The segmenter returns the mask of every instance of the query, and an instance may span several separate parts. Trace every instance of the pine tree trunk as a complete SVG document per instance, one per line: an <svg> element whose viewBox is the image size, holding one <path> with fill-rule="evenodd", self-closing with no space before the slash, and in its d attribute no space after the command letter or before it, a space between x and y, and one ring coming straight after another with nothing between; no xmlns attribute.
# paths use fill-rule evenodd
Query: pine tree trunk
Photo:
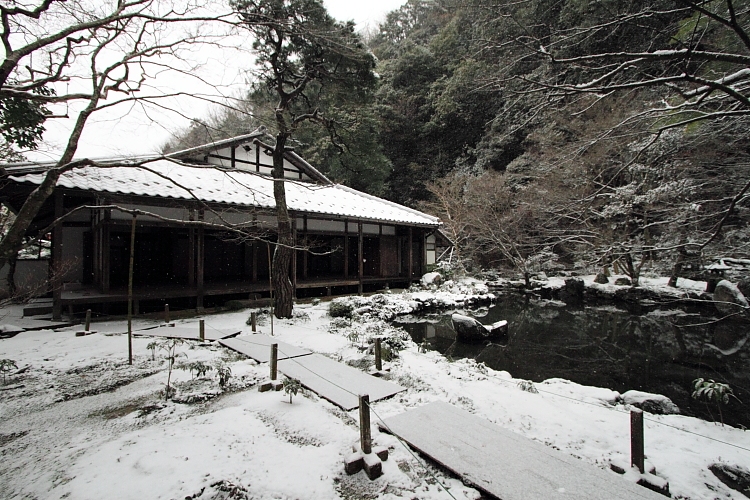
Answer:
<svg viewBox="0 0 750 500"><path fill-rule="evenodd" d="M289 277L293 250L293 242L291 221L289 217L285 194L283 165L284 161L284 151L287 135L280 132L276 138L276 143L273 153L274 168L273 172L274 184L274 195L276 207L278 234L277 244L273 255L272 272L272 282L275 302L274 307L274 313L277 318L291 318L293 307L293 297L294 293L291 281Z"/></svg>

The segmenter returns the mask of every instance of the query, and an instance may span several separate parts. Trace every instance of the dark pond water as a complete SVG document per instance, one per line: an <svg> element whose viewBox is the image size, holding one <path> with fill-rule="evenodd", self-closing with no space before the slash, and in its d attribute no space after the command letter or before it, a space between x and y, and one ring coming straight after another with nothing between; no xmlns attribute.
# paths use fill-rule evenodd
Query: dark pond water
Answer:
<svg viewBox="0 0 750 500"><path fill-rule="evenodd" d="M506 370L514 377L539 382L549 378L560 377L582 384L609 388L621 392L633 389L667 395L686 414L718 421L719 415L715 405L710 406L692 399L692 381L699 377L729 384L740 401L733 400L723 408L724 422L750 428L750 342L746 342L750 329L750 322L721 320L708 314L675 310L658 310L638 315L611 306L574 308L555 303L531 300L518 296L508 296L491 308L466 313L487 324L504 319L509 321L508 337L496 343L470 344L456 342L450 321L450 313L422 318L403 318L398 324L407 330L415 342L455 358L473 358L496 370Z"/></svg>

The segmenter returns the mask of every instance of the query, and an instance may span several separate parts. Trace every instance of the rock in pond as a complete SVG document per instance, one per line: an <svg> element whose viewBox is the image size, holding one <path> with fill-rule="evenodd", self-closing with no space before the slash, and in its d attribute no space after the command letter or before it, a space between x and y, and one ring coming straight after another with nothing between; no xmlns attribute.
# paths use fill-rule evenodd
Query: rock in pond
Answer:
<svg viewBox="0 0 750 500"><path fill-rule="evenodd" d="M723 314L731 314L739 312L744 309L748 309L749 305L744 295L736 285L727 280L721 280L716 286L714 293L714 303L717 309Z"/></svg>
<svg viewBox="0 0 750 500"><path fill-rule="evenodd" d="M451 316L452 325L457 336L457 340L465 342L478 342L493 339L501 336L507 332L507 321L500 321L488 326L483 325L477 320L473 318L456 313Z"/></svg>
<svg viewBox="0 0 750 500"><path fill-rule="evenodd" d="M568 305L582 304L585 287L584 280L577 278L569 278L565 280L564 285L560 291L560 299Z"/></svg>
<svg viewBox="0 0 750 500"><path fill-rule="evenodd" d="M652 414L680 414L680 409L666 396L633 390L622 393L621 397L624 403L634 406Z"/></svg>
<svg viewBox="0 0 750 500"><path fill-rule="evenodd" d="M630 286L633 284L632 283L630 279L626 277L620 277L615 280L614 284L618 286Z"/></svg>

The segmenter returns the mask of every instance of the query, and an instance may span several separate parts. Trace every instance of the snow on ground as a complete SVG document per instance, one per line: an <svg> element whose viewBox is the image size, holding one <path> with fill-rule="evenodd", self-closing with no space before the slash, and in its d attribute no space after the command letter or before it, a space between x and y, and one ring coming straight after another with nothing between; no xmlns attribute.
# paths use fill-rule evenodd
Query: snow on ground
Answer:
<svg viewBox="0 0 750 500"><path fill-rule="evenodd" d="M374 444L391 448L382 478L370 482L363 473L348 477L343 471L343 461L358 438L357 411L346 412L308 392L294 397L292 405L284 393L257 393L256 382L266 377L269 369L212 343L189 342L178 346L181 361L224 362L234 374L224 392L217 386L215 370L195 381L186 370L173 371L179 394L204 394L208 399L186 404L164 401L163 389L168 375L163 351L151 352L147 347L154 338L134 337L135 364L127 365L127 337L123 320L94 324L97 334L75 338L77 328L23 333L0 341L0 358L13 359L29 369L0 386L0 453L5 465L0 470L0 498L172 498L449 499L435 479L447 487L455 498L478 498L479 493L439 469L416 458L393 437L373 427ZM386 335L386 344L405 349L390 364L390 378L408 390L373 405L373 422L432 401L444 400L507 428L606 469L609 462L629 460L629 410L609 389L582 386L557 378L534 385L538 392L529 392L529 384L470 360L451 362L436 352L423 352L398 329L383 322L372 309L353 319L328 317L328 303L297 306L295 319L273 321L274 334L282 341L320 352L363 369L373 364L367 341L372 334ZM750 433L681 415L646 415L646 456L661 477L668 479L673 497L696 499L745 498L727 487L706 468L715 461L744 466L750 455ZM249 336L248 311L206 316L206 328L239 328ZM413 296L392 294L390 305L413 303ZM266 318L259 330L269 334L271 326ZM138 328L154 322L139 320ZM701 434L730 444L707 440Z"/></svg>

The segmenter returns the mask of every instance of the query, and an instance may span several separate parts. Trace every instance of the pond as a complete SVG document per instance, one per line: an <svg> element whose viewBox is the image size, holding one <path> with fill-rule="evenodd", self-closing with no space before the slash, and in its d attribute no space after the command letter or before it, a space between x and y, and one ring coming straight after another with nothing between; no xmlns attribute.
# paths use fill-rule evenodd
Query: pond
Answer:
<svg viewBox="0 0 750 500"><path fill-rule="evenodd" d="M719 421L719 415L715 404L709 405L691 398L693 380L700 377L729 384L740 401L733 400L723 408L724 421L732 425L750 427L750 342L746 343L750 328L750 322L743 320L720 320L709 313L669 309L658 309L642 314L635 314L610 306L570 307L558 302L536 300L509 294L488 309L464 312L485 324L507 319L509 326L507 337L493 343L471 344L456 342L449 313L424 317L406 317L398 320L398 324L408 331L414 341L456 359L473 358L496 370L507 370L513 377L539 382L551 378L563 378L582 384L609 388L622 393L632 389L665 395L680 407L683 414Z"/></svg>

